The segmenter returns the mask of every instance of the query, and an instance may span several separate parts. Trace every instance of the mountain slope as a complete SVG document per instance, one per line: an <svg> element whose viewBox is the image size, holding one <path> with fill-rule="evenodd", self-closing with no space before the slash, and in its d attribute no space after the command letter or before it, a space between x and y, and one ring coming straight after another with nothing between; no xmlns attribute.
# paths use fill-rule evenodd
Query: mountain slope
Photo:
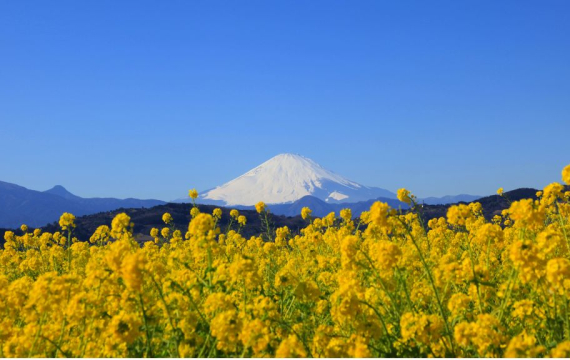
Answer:
<svg viewBox="0 0 570 360"><path fill-rule="evenodd" d="M419 199L419 202L430 205L434 205L451 204L461 202L471 202L481 198L481 196L472 195L464 194L460 194L458 195L449 195L441 197L430 197Z"/></svg>
<svg viewBox="0 0 570 360"><path fill-rule="evenodd" d="M157 200L150 200L103 198L82 198L71 193L61 186L57 186L44 192L36 191L18 185L0 181L0 227L14 228L24 224L34 227L38 227L57 220L65 212L70 212L77 216L85 215L122 208L136 208L157 206L165 202Z"/></svg>
<svg viewBox="0 0 570 360"><path fill-rule="evenodd" d="M230 182L203 193L199 198L199 202L230 206L235 205L253 205L259 201L263 201L268 204L275 204L290 203L309 195L330 203L342 203L364 201L379 197L396 198L395 194L385 189L364 186L347 179L324 168L312 160L296 154L281 154L274 157Z"/></svg>

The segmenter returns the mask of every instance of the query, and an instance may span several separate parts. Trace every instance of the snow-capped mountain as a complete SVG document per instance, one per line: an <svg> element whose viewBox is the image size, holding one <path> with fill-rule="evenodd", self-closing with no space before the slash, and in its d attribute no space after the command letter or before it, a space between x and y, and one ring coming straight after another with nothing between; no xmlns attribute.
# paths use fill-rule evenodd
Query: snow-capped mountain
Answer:
<svg viewBox="0 0 570 360"><path fill-rule="evenodd" d="M312 160L300 155L286 153L275 156L257 167L229 182L208 191L200 195L198 202L225 205L253 205L260 201L271 204L291 203L305 196L310 195L330 203L343 203L364 201L381 197L390 198L396 198L395 194L387 190L373 187L368 187L347 179L324 168Z"/></svg>

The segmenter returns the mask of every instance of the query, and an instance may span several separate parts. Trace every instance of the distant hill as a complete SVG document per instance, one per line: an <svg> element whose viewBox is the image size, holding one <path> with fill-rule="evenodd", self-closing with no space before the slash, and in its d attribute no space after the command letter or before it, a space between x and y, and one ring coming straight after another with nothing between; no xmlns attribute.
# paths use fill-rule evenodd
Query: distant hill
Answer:
<svg viewBox="0 0 570 360"><path fill-rule="evenodd" d="M419 199L419 202L429 205L436 205L451 204L461 202L470 202L475 201L481 198L481 196L472 195L464 194L458 195L449 195L441 197L430 197Z"/></svg>
<svg viewBox="0 0 570 360"><path fill-rule="evenodd" d="M57 186L44 192L32 190L18 185L0 181L0 227L9 228L16 228L23 224L33 227L40 227L59 219L62 213L69 212L79 216L113 210L119 208L136 208L151 207L166 203L159 200L151 200L104 198L82 198L71 193L62 186Z"/></svg>
<svg viewBox="0 0 570 360"><path fill-rule="evenodd" d="M161 217L166 211L172 215L175 227L185 232L191 218L189 214L192 204L169 203L149 208L141 208L119 209L78 217L76 223L75 236L84 241L88 240L97 227L101 225L110 225L113 218L121 212L126 212L135 224L134 233L139 240L148 240L151 228L155 227L160 228L165 227ZM287 226L295 233L306 226L307 222L299 216L302 207L307 206L313 210L312 216L322 217L334 210L338 217L338 210L346 207L346 204L338 204L338 209L331 208L329 204L308 195L286 208L284 204L271 208L270 221L273 228ZM477 200L482 204L484 216L489 219L510 206L510 202L526 198L536 199L536 189L523 188L504 193L503 197L496 195L484 197ZM240 213L247 217L247 224L242 233L247 238L263 232L259 215L254 209L239 209ZM426 222L433 218L444 217L452 204L444 205L423 205L422 215ZM357 217L363 210L368 210L374 201L369 201L352 204L353 216ZM224 232L228 228L230 207L226 208L222 207L222 217L219 224ZM60 230L57 221L43 227L44 231L54 232ZM216 206L210 205L197 205L202 212L211 213ZM402 203L390 201L389 205L397 209ZM4 241L2 234L8 229L0 229L0 242ZM290 216L276 214L277 210L291 214ZM408 209L401 207L404 212Z"/></svg>
<svg viewBox="0 0 570 360"><path fill-rule="evenodd" d="M501 196L497 195L493 195L480 198L472 202L477 202L481 204L485 218L489 220L495 215L500 215L502 210L509 208L511 202L529 198L532 199L537 199L536 194L538 190L530 188L522 188L506 192ZM424 217L426 221L433 218L437 218L446 216L447 211L452 204L447 204L443 205L425 205L423 211Z"/></svg>

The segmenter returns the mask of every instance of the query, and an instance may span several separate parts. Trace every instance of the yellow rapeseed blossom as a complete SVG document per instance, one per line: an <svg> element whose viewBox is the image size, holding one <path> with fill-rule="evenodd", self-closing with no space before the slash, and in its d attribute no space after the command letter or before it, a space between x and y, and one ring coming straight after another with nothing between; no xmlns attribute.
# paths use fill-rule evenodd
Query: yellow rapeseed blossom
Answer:
<svg viewBox="0 0 570 360"><path fill-rule="evenodd" d="M351 209L347 208L348 209L342 209L340 212L340 216L343 220L347 222L351 220L352 218L352 213Z"/></svg>
<svg viewBox="0 0 570 360"><path fill-rule="evenodd" d="M562 295L566 294L570 294L570 261L566 258L556 258L548 261L546 268L546 277L548 281L557 292Z"/></svg>
<svg viewBox="0 0 570 360"><path fill-rule="evenodd" d="M260 201L255 206L256 211L259 213L261 213L265 211L266 207L265 203Z"/></svg>
<svg viewBox="0 0 570 360"><path fill-rule="evenodd" d="M570 341L564 341L560 343L553 349L552 350L550 354L550 357L555 358L569 358L570 356Z"/></svg>
<svg viewBox="0 0 570 360"><path fill-rule="evenodd" d="M361 219L354 225L351 211L341 210L339 219L334 212L300 226L293 218L284 226L275 228L265 217L267 209L261 209L261 234L246 225L246 217L236 210L230 210L228 225L221 223L221 212L203 213L194 205L185 235L167 215L165 227L142 230L150 234L151 241L137 230L126 213L119 214L108 224L97 224L92 235L85 235L70 213L61 217L61 230L53 233L21 227L21 231L6 231L0 255L0 352L5 357L400 357L570 357L566 311L570 295L570 262L569 243L570 197L562 185L554 183L547 186L537 200L522 198L500 213L486 214L480 202L450 206L446 217L434 218L417 209L399 212L378 201L367 212L353 214Z"/></svg>
<svg viewBox="0 0 570 360"><path fill-rule="evenodd" d="M59 220L59 224L63 231L64 230L71 229L75 227L75 216L72 214L68 213L64 213L60 218Z"/></svg>
<svg viewBox="0 0 570 360"><path fill-rule="evenodd" d="M408 190L404 188L398 189L397 196L398 200L407 204L411 204L412 200L410 196L411 194L412 193Z"/></svg>
<svg viewBox="0 0 570 360"><path fill-rule="evenodd" d="M97 228L94 234L90 237L90 241L91 243L102 244L106 243L109 240L110 236L110 228L106 225L102 225Z"/></svg>
<svg viewBox="0 0 570 360"><path fill-rule="evenodd" d="M275 356L279 358L287 358L298 357L303 358L307 357L307 353L302 344L299 340L296 335L290 335L289 337L282 341L276 351Z"/></svg>
<svg viewBox="0 0 570 360"><path fill-rule="evenodd" d="M303 207L301 211L301 217L305 220L309 217L312 212L310 208L306 207ZM258 212L262 212L260 211L258 210Z"/></svg>
<svg viewBox="0 0 570 360"><path fill-rule="evenodd" d="M527 334L525 330L519 335L513 337L509 343L505 352L505 357L512 358L533 358L537 357L546 350L544 346L538 345L535 336Z"/></svg>
<svg viewBox="0 0 570 360"><path fill-rule="evenodd" d="M173 219L170 213L164 213L162 217L163 222L166 224L167 224L171 223Z"/></svg>
<svg viewBox="0 0 570 360"><path fill-rule="evenodd" d="M214 220L212 216L208 214L200 213L193 219L191 221L188 228L188 232L190 235L199 236L207 234L210 231L214 229Z"/></svg>
<svg viewBox="0 0 570 360"><path fill-rule="evenodd" d="M122 235L126 234L130 232L131 225L130 218L127 214L123 213L116 215L112 221L111 232L111 236L118 239Z"/></svg>
<svg viewBox="0 0 570 360"><path fill-rule="evenodd" d="M193 199L194 200L198 198L198 193L196 189L191 189L193 190L189 190L189 197Z"/></svg>
<svg viewBox="0 0 570 360"><path fill-rule="evenodd" d="M385 203L377 201L371 206L369 214L368 219L371 225L380 229L387 229L388 225L389 206Z"/></svg>
<svg viewBox="0 0 570 360"><path fill-rule="evenodd" d="M567 165L562 171L562 181L568 185L570 185L570 165Z"/></svg>

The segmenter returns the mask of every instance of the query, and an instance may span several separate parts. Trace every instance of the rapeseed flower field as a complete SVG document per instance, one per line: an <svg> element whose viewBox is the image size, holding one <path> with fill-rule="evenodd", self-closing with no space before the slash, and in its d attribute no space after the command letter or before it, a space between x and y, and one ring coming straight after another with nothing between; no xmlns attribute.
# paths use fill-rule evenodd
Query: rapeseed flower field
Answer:
<svg viewBox="0 0 570 360"><path fill-rule="evenodd" d="M236 210L232 210L230 227L222 229L218 224L222 211L218 208L211 215L193 208L188 229L175 229L170 214L163 214L164 228L150 231L154 240L139 245L133 237L131 219L125 214L117 215L109 226L100 226L90 239L74 238L75 216L66 213L60 217L60 232L48 233L22 227L20 232L6 232L4 249L0 251L0 356L11 357L431 357L570 357L570 195L561 184L553 183L538 194L538 200L517 200L500 215L486 221L479 203L452 205L445 218L433 219L425 224L415 197L406 189L398 190L398 198L412 206L405 214L378 201L356 220L349 210L315 219L307 207L301 213L308 225L295 235L286 227L272 229L268 223L261 235L247 239L239 235L247 220ZM268 208L261 202L255 208L266 222ZM562 172L563 181L570 185L570 164ZM195 200L199 194L193 189L189 194Z"/></svg>

